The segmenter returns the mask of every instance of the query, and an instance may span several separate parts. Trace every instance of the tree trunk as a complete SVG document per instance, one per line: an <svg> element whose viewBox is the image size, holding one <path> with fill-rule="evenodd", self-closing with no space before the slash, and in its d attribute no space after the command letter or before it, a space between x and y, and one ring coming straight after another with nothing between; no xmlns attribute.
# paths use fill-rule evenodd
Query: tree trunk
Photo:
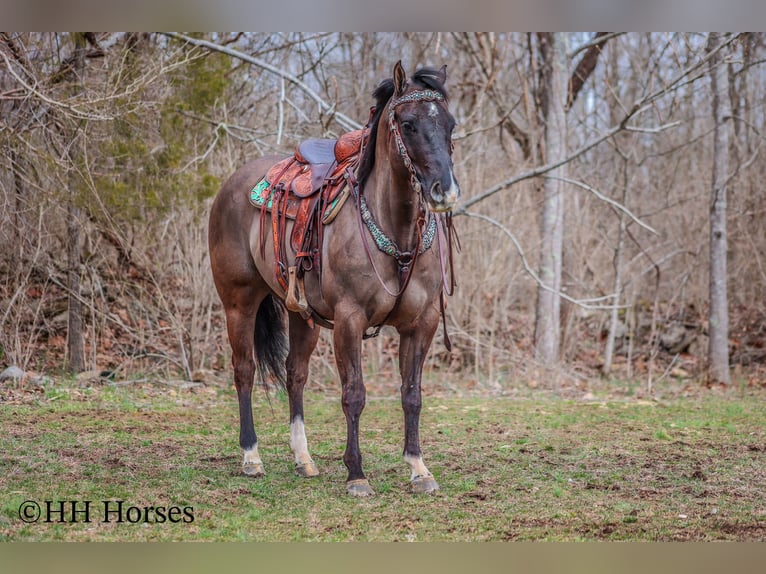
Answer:
<svg viewBox="0 0 766 574"><path fill-rule="evenodd" d="M81 255L80 240L80 211L77 205L77 191L80 185L76 168L80 158L81 128L78 122L73 129L68 153L69 165L68 185L69 189L69 203L67 209L67 247L68 269L68 316L67 369L75 373L84 371L84 352L83 327L80 276ZM81 92L85 66L86 40L83 33L73 33L75 44L73 56L74 86L75 93Z"/></svg>
<svg viewBox="0 0 766 574"><path fill-rule="evenodd" d="M620 211L619 215L617 241L614 249L613 264L614 274L612 291L614 295L605 346L602 374L608 377L611 373L618 334L625 340L626 352L627 357L629 345L629 334L628 329L630 312L625 308L622 324L619 315L619 306L626 298L623 292L623 263L626 247L627 218L624 212ZM615 158L614 169L619 165L622 173L622 193L621 202L623 206L627 206L629 187L629 171L630 157L629 152L622 150L630 145L630 140L622 133L614 136L613 141ZM616 97L608 98L610 126L618 123L623 112ZM614 50L609 53L607 76L619 77L619 61L620 55ZM629 98L635 96L631 91Z"/></svg>
<svg viewBox="0 0 766 574"><path fill-rule="evenodd" d="M67 211L68 218L67 225L68 259L68 289L69 293L68 304L68 370L75 373L82 372L84 368L84 351L80 272L81 251L80 244L79 209L75 206L74 202L70 202ZM70 183L74 177L70 175Z"/></svg>
<svg viewBox="0 0 766 574"><path fill-rule="evenodd" d="M10 260L9 262L10 274L15 280L19 275L23 267L24 253L24 244L23 237L25 232L24 217L24 185L22 179L21 168L21 159L16 149L16 142L13 142L9 153L14 185L15 199L15 204L13 212L13 243L9 254Z"/></svg>
<svg viewBox="0 0 766 574"><path fill-rule="evenodd" d="M731 112L727 89L727 70L719 53L710 59L710 70L714 127L713 161L710 218L709 327L709 361L708 374L710 382L726 384L730 384L728 337L729 326L727 282L727 224L726 220L727 202L727 180L729 176L729 127L731 120ZM713 50L720 45L719 33L711 33L708 40L708 49Z"/></svg>
<svg viewBox="0 0 766 574"><path fill-rule="evenodd" d="M567 167L563 165L550 172L544 183L544 200L541 235L541 246L539 276L545 287L539 284L537 292L535 335L535 355L537 360L546 365L553 365L558 362L560 347L560 299L558 294L561 287L564 201L563 190L565 184L557 178L566 177ZM560 33L540 34L545 83L542 87L545 95L543 99L545 162L550 163L565 159L567 150L566 110L568 94L568 73L565 36Z"/></svg>
<svg viewBox="0 0 766 574"><path fill-rule="evenodd" d="M622 273L625 239L627 224L627 218L624 212L620 211L617 243L615 247L613 263L614 271L613 291L614 297L610 314L610 320L604 355L604 363L602 367L602 374L607 375L611 374L615 345L615 341L619 325L618 307L621 301L623 287L622 280ZM629 183L628 178L628 156L623 154L622 159L623 184L622 205L627 205Z"/></svg>

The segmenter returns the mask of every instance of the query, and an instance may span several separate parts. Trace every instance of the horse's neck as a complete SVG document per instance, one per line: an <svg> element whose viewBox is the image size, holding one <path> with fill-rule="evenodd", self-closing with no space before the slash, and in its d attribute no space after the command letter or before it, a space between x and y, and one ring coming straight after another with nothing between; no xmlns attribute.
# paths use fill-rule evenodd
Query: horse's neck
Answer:
<svg viewBox="0 0 766 574"><path fill-rule="evenodd" d="M373 215L384 233L395 241L400 250L405 251L414 249L416 245L417 223L419 212L418 195L411 189L409 178L399 177L386 165L382 166L379 161L367 183L364 193Z"/></svg>
<svg viewBox="0 0 766 574"><path fill-rule="evenodd" d="M417 223L420 206L417 195L410 185L409 173L400 163L400 157L389 158L386 133L382 125L375 155L376 160L364 191L365 197L375 219L383 232L396 242L397 246L403 251L414 249L417 241ZM399 169L393 169L392 161L398 165Z"/></svg>

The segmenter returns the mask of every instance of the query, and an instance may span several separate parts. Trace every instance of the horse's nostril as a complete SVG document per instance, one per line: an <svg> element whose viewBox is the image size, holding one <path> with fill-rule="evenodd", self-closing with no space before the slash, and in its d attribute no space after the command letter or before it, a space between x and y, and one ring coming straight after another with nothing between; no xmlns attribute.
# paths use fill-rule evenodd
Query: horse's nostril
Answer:
<svg viewBox="0 0 766 574"><path fill-rule="evenodd" d="M441 185L439 180L432 185L431 192L431 196L434 201L439 201L443 200L444 196Z"/></svg>

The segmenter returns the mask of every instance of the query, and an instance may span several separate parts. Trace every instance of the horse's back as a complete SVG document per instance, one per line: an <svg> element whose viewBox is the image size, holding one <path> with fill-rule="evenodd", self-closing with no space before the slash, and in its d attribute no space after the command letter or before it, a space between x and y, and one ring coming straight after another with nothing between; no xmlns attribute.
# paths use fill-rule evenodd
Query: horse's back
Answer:
<svg viewBox="0 0 766 574"><path fill-rule="evenodd" d="M209 216L208 239L213 276L221 295L221 288L224 284L232 282L237 283L250 282L257 274L250 250L250 236L254 218L258 211L250 202L249 198L251 190L281 156L265 156L249 162L236 170L225 182L218 193L212 205Z"/></svg>
<svg viewBox="0 0 766 574"><path fill-rule="evenodd" d="M247 163L239 168L225 181L216 198L215 203L224 205L229 204L237 204L242 200L249 202L249 192L266 173L271 166L284 157L284 156L271 155L258 158Z"/></svg>

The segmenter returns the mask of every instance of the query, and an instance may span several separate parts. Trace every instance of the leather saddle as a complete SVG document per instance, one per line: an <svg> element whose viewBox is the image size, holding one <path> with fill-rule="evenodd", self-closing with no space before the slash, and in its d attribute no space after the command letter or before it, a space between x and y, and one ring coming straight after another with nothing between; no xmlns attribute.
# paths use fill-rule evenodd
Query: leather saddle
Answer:
<svg viewBox="0 0 766 574"><path fill-rule="evenodd" d="M302 142L295 148L294 155L274 165L266 175L266 179L275 187L281 185L298 198L307 198L319 191L325 183L337 179L349 165L358 156L364 135L363 129L343 134L338 140L328 139L309 139Z"/></svg>
<svg viewBox="0 0 766 574"><path fill-rule="evenodd" d="M345 200L348 194L344 175L348 169L354 171L358 163L363 140L367 135L367 130L356 130L342 135L339 139L307 139L295 147L294 155L280 161L271 167L267 173L252 190L250 200L254 205L271 212L276 198L279 214L296 221L291 237L291 246L295 254L299 252L308 230L310 217L319 203L324 204L323 223L328 224L341 206L337 200Z"/></svg>
<svg viewBox="0 0 766 574"><path fill-rule="evenodd" d="M294 220L290 243L300 273L320 264L321 241L322 227L332 222L350 193L348 180L353 177L361 157L361 150L370 130L357 130L344 134L336 140L330 139L308 139L296 146L294 154L274 164L250 192L250 202L261 210L261 249L264 248L266 236L265 213L270 211L276 259L275 273L280 284L287 290L288 284L288 275L296 272L294 267L288 269L284 248L286 227L285 219Z"/></svg>

